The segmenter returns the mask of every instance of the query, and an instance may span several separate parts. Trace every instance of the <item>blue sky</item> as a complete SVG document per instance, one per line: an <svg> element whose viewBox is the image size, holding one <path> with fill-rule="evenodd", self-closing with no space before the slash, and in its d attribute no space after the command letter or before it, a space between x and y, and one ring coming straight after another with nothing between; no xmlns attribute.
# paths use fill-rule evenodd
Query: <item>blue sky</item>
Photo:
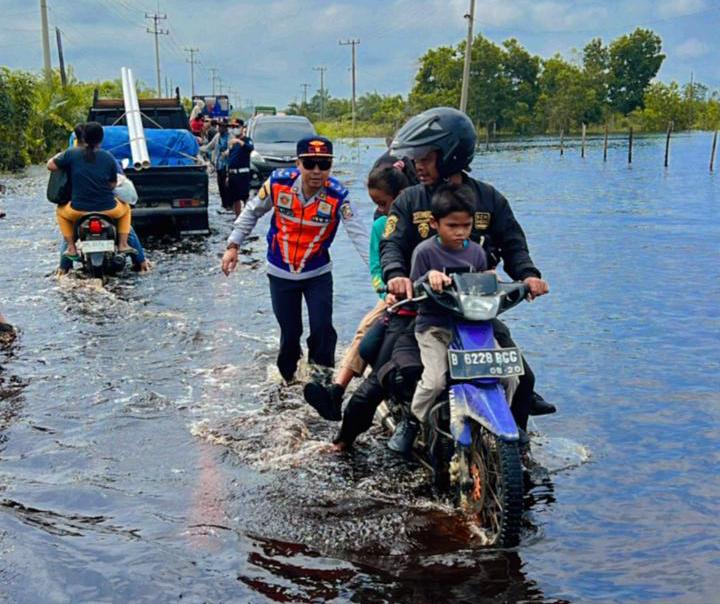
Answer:
<svg viewBox="0 0 720 604"><path fill-rule="evenodd" d="M196 91L210 92L209 68L213 66L236 97L281 106L302 97L302 82L310 83L310 93L319 87L319 73L311 67L326 66L326 86L334 97L350 97L350 47L338 45L340 39L357 38L358 92L407 93L411 88L420 56L430 47L455 44L464 38L469 0L204 0L160 0L159 7L169 18L159 24L171 33L161 37L160 48L163 88L165 77L189 94L190 70L182 47L198 47L201 64L196 67ZM597 35L607 42L640 26L654 29L662 38L666 60L658 77L664 81L688 81L693 71L695 80L720 90L720 3L709 0L477 0L476 30L496 42L515 36L530 52L546 57L558 52L571 61L586 42ZM156 83L153 35L146 33L145 12L155 12L159 4L153 0L48 0L51 27L58 26L64 33L65 56L79 77L86 80L117 78L123 65L132 66L137 77L153 87ZM38 0L0 0L3 18L0 22L0 63L13 68L38 69L42 63ZM54 34L51 38L53 63L57 63Z"/></svg>

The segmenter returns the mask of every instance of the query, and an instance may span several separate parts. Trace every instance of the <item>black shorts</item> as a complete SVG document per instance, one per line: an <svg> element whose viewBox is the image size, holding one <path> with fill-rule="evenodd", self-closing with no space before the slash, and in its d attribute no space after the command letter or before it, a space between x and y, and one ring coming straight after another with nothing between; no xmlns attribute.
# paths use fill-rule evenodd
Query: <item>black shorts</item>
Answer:
<svg viewBox="0 0 720 604"><path fill-rule="evenodd" d="M247 201L249 195L250 181L250 174L248 171L247 173L229 174L229 195L233 202L238 201Z"/></svg>

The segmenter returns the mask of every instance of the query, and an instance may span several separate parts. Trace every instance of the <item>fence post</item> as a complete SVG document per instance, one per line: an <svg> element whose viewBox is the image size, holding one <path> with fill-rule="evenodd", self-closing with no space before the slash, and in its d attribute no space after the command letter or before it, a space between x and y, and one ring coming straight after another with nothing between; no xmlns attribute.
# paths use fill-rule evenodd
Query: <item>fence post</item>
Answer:
<svg viewBox="0 0 720 604"><path fill-rule="evenodd" d="M586 124L582 122L582 132L581 153L581 158L585 159L585 153L586 131Z"/></svg>
<svg viewBox="0 0 720 604"><path fill-rule="evenodd" d="M666 140L664 160L664 167L667 168L669 163L669 151L671 134L673 127L673 121L668 122Z"/></svg>
<svg viewBox="0 0 720 604"><path fill-rule="evenodd" d="M608 141L608 125L606 122L604 129L604 142L603 157L603 161L606 162L607 161Z"/></svg>
<svg viewBox="0 0 720 604"><path fill-rule="evenodd" d="M719 131L715 130L713 138L711 154L710 163L710 172L713 172L714 168L714 164L716 149L717 142L718 132Z"/></svg>
<svg viewBox="0 0 720 604"><path fill-rule="evenodd" d="M629 137L628 158L628 164L632 164L632 159L633 137L633 128L634 127L630 126L629 131Z"/></svg>
<svg viewBox="0 0 720 604"><path fill-rule="evenodd" d="M561 128L560 133L560 155L563 156L564 154L564 129Z"/></svg>

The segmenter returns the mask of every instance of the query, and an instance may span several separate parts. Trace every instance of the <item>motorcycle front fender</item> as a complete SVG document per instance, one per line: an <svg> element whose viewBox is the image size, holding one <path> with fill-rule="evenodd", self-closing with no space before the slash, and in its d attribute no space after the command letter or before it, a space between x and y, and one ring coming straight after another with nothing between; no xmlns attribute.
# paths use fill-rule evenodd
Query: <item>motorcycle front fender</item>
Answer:
<svg viewBox="0 0 720 604"><path fill-rule="evenodd" d="M518 429L508 405L503 387L498 383L478 385L467 383L459 383L451 386L449 391L450 409L450 424L451 432L455 440L461 444L469 446L471 442L470 428L467 420L472 419L480 424L493 434L509 441L518 440L519 436Z"/></svg>

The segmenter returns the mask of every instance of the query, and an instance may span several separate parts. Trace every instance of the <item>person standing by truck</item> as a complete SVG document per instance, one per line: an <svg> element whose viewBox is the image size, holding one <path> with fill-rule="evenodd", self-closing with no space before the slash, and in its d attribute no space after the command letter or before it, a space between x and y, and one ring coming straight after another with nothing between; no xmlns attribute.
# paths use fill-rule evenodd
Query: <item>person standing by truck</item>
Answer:
<svg viewBox="0 0 720 604"><path fill-rule="evenodd" d="M248 199L250 184L250 155L254 148L252 139L247 137L245 125L242 120L236 119L231 122L230 133L232 137L228 144L228 184L229 194L233 202L233 207L236 217L240 215L244 204Z"/></svg>
<svg viewBox="0 0 720 604"><path fill-rule="evenodd" d="M268 274L273 311L280 327L280 348L276 363L283 378L288 384L293 380L302 352L300 342L302 331L302 298L306 302L311 333L307 341L309 361L323 367L321 371L329 376L334 365L337 335L332 323L333 299L332 267L329 250L341 221L356 249L367 265L369 244L368 232L351 206L346 188L330 175L334 150L330 140L319 136L301 138L296 147L297 159L295 168L275 170L236 220L222 260L222 270L228 276L237 266L240 247L264 214L273 210L268 236Z"/></svg>
<svg viewBox="0 0 720 604"><path fill-rule="evenodd" d="M233 206L233 201L231 198L227 183L227 175L228 145L230 138L228 123L223 120L218 124L218 131L209 143L200 149L204 152L211 152L211 161L216 171L217 182L222 208L226 210L231 210Z"/></svg>

